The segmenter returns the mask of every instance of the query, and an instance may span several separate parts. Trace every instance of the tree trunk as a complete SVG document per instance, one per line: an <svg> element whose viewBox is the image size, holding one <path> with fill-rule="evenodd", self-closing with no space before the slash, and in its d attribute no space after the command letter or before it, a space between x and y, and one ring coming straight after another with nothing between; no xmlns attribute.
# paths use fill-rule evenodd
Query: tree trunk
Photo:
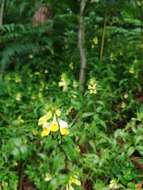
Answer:
<svg viewBox="0 0 143 190"><path fill-rule="evenodd" d="M4 24L3 23L3 19L4 11L5 0L0 0L0 25Z"/></svg>
<svg viewBox="0 0 143 190"><path fill-rule="evenodd" d="M84 48L85 42L85 32L84 17L84 11L86 4L87 0L81 0L80 7L79 23L78 41L78 44L80 56L80 71L79 78L80 84L80 88L83 92L84 87L85 79L86 72L85 74L86 66L86 59L85 46Z"/></svg>

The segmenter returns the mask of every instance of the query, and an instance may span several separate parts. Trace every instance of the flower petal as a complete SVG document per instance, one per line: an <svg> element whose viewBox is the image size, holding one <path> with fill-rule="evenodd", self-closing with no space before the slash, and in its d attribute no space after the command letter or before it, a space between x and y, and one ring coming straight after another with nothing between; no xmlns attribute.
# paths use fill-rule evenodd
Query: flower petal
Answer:
<svg viewBox="0 0 143 190"><path fill-rule="evenodd" d="M50 110L47 114L39 118L38 125L41 126L39 125L43 126L50 118L51 120L52 114L52 112Z"/></svg>
<svg viewBox="0 0 143 190"><path fill-rule="evenodd" d="M52 112L50 111L48 111L46 115L47 119L48 120L52 118Z"/></svg>
<svg viewBox="0 0 143 190"><path fill-rule="evenodd" d="M50 128L46 127L45 127L41 133L42 138L43 137L48 136L50 132Z"/></svg>
<svg viewBox="0 0 143 190"><path fill-rule="evenodd" d="M74 189L71 184L67 184L66 186L66 190L74 190Z"/></svg>
<svg viewBox="0 0 143 190"><path fill-rule="evenodd" d="M76 184L78 186L82 185L81 184L81 182L79 181L77 176L75 175L73 176L71 176L70 181L71 184Z"/></svg>
<svg viewBox="0 0 143 190"><path fill-rule="evenodd" d="M50 131L55 132L59 130L59 125L57 121L55 114L52 122L51 121L50 127Z"/></svg>
<svg viewBox="0 0 143 190"><path fill-rule="evenodd" d="M46 182L51 180L52 178L52 177L48 172L45 176L45 179L44 179Z"/></svg>
<svg viewBox="0 0 143 190"><path fill-rule="evenodd" d="M59 119L58 122L60 126L60 128L68 128L68 123L66 121Z"/></svg>
<svg viewBox="0 0 143 190"><path fill-rule="evenodd" d="M39 127L40 125L44 125L47 121L47 118L45 114L44 116L40 117L39 121L38 122Z"/></svg>
<svg viewBox="0 0 143 190"><path fill-rule="evenodd" d="M53 122L53 120L50 125L50 130L51 132L55 132L59 130L59 126L57 122Z"/></svg>
<svg viewBox="0 0 143 190"><path fill-rule="evenodd" d="M61 135L68 135L69 133L68 125L66 121L62 120L57 121L59 122Z"/></svg>
<svg viewBox="0 0 143 190"><path fill-rule="evenodd" d="M69 135L69 129L67 128L60 128L60 131L61 135L66 135L64 136Z"/></svg>

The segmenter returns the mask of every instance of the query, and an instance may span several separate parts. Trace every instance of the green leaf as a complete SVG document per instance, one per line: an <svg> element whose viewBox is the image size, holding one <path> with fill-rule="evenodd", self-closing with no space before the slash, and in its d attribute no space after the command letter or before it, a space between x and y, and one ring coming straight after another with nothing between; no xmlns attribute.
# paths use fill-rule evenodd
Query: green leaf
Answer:
<svg viewBox="0 0 143 190"><path fill-rule="evenodd" d="M130 147L129 148L127 152L127 155L130 156L134 153L135 149L136 148L132 146Z"/></svg>
<svg viewBox="0 0 143 190"><path fill-rule="evenodd" d="M70 160L75 160L77 157L77 151L72 141L73 140L68 139L66 142L66 143L63 144L62 147L65 153L66 157Z"/></svg>

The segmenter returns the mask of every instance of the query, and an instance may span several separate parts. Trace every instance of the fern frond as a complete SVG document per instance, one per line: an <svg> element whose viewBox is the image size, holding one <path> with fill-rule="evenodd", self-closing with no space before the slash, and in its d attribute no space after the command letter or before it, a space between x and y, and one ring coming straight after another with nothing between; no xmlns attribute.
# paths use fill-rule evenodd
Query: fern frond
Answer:
<svg viewBox="0 0 143 190"><path fill-rule="evenodd" d="M23 54L31 52L37 52L41 49L40 48L36 43L36 45L33 43L29 44L31 43L26 43L28 44L15 44L8 47L2 52L2 58L0 63L1 67L1 71L3 72L6 67L7 67L10 62L10 59L15 56L18 55L22 54L21 53Z"/></svg>

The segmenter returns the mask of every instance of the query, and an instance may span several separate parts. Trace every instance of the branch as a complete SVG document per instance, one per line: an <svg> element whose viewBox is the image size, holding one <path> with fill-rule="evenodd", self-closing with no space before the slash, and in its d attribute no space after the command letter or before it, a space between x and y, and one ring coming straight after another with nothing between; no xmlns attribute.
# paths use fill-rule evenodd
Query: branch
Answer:
<svg viewBox="0 0 143 190"><path fill-rule="evenodd" d="M85 40L85 33L84 18L84 12L87 0L81 0L80 7L79 23L78 41L78 44L80 56L80 73L79 78L80 84L80 88L83 92L85 80L86 60L85 47L84 48Z"/></svg>

